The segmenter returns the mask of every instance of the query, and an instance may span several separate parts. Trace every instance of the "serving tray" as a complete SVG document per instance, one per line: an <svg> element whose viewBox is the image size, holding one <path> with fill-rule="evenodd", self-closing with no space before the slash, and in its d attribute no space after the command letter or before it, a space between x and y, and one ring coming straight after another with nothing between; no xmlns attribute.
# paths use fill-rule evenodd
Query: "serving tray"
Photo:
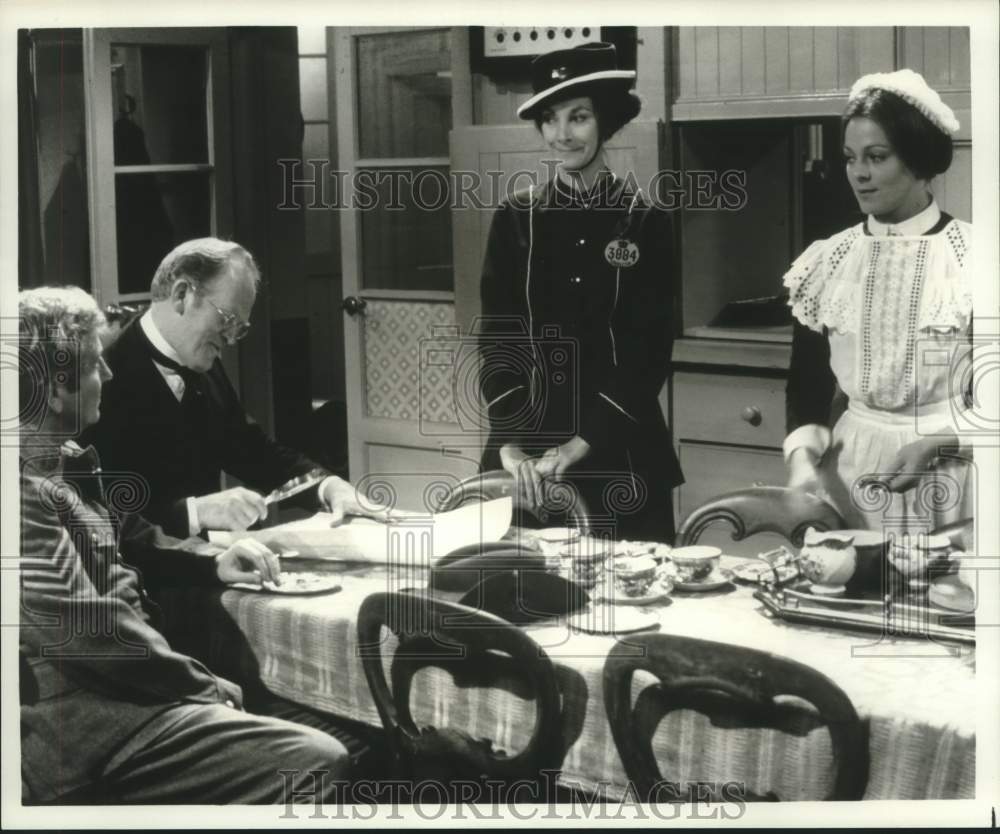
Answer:
<svg viewBox="0 0 1000 834"><path fill-rule="evenodd" d="M765 615L793 622L852 630L871 631L898 636L938 638L975 645L975 620L971 613L961 614L911 602L897 601L888 596L878 599L818 597L802 590L767 586L754 591L754 598L763 603Z"/></svg>

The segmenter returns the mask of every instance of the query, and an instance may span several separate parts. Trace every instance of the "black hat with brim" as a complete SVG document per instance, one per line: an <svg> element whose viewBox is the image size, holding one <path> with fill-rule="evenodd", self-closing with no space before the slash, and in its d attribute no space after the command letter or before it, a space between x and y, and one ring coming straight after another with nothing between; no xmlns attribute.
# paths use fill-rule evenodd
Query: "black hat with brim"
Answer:
<svg viewBox="0 0 1000 834"><path fill-rule="evenodd" d="M534 95L518 108L517 115L523 119L534 119L540 107L554 100L567 97L574 88L599 84L613 85L625 93L637 77L635 71L618 69L616 48L611 43L594 43L564 50L558 50L538 56L532 63L532 84Z"/></svg>

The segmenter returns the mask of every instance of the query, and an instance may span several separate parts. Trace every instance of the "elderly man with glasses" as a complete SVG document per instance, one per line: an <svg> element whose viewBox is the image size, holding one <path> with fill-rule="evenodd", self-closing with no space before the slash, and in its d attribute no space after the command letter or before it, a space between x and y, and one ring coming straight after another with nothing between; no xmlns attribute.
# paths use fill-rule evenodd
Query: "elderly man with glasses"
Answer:
<svg viewBox="0 0 1000 834"><path fill-rule="evenodd" d="M225 345L233 345L247 333L261 275L252 255L239 244L206 237L181 243L161 261L151 284L151 309L128 326L106 353L113 378L105 387L102 418L84 439L96 446L107 470L137 472L148 484L149 500L142 514L174 535L193 535L207 529L244 530L268 513L263 495L295 477L323 470L307 457L272 440L246 414L219 360ZM315 494L319 504L339 517L345 514L379 515L377 507L360 502L353 486L326 472ZM223 470L248 485L220 491L220 475Z"/></svg>

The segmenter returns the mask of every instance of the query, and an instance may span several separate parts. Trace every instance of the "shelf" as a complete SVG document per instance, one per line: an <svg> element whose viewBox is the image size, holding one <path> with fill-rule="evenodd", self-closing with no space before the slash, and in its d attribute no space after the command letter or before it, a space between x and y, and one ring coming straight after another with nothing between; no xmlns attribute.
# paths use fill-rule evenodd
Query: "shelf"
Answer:
<svg viewBox="0 0 1000 834"><path fill-rule="evenodd" d="M685 336L674 341L672 364L676 370L686 366L703 365L783 373L787 371L791 352L790 335L787 341L775 339L766 341L740 338L693 338ZM718 331L718 328L694 328L698 330Z"/></svg>

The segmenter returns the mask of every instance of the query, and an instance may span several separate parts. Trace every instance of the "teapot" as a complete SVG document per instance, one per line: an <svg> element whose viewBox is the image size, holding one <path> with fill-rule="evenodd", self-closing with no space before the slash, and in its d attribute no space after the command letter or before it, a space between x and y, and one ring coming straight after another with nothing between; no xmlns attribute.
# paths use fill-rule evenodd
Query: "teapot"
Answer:
<svg viewBox="0 0 1000 834"><path fill-rule="evenodd" d="M854 535L833 531L819 531L809 526L805 535L799 557L799 567L810 582L812 593L827 596L842 596L845 592L847 583L854 574L857 564L857 552L853 545Z"/></svg>

